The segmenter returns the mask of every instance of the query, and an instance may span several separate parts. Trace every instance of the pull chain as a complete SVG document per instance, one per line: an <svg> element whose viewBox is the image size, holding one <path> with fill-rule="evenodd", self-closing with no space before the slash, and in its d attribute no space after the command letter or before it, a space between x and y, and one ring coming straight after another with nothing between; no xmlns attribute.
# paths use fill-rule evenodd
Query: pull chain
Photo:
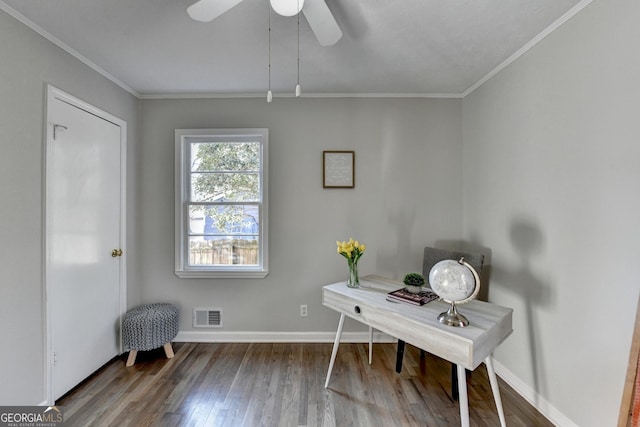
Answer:
<svg viewBox="0 0 640 427"><path fill-rule="evenodd" d="M300 19L299 19L301 11L300 6L300 0L297 0L297 8L298 12L297 17L297 83L295 89L295 96L299 98L301 94L300 79Z"/></svg>
<svg viewBox="0 0 640 427"><path fill-rule="evenodd" d="M271 89L271 7L269 3L267 3L268 5L268 62L268 83L267 102L271 104L273 96Z"/></svg>

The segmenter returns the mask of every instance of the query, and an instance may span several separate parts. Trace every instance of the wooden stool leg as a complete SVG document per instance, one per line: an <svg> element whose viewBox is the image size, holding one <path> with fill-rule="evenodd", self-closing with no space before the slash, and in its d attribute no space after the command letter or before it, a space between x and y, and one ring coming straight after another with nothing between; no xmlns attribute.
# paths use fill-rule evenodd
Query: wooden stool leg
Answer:
<svg viewBox="0 0 640 427"><path fill-rule="evenodd" d="M135 362L137 354L137 350L130 349L129 355L126 364L127 367L133 366Z"/></svg>
<svg viewBox="0 0 640 427"><path fill-rule="evenodd" d="M163 345L163 347L167 358L170 359L174 357L174 353L172 347L171 342L168 342Z"/></svg>

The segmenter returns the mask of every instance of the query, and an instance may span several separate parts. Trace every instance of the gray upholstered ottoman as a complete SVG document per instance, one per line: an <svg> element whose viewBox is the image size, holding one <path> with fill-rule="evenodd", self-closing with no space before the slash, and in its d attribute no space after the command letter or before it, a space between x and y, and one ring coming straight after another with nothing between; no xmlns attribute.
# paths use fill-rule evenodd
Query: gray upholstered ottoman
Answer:
<svg viewBox="0 0 640 427"><path fill-rule="evenodd" d="M130 366L134 365L138 351L145 351L163 347L167 358L174 358L174 353L170 342L177 336L179 324L179 311L176 305L163 303L156 304L147 304L138 306L128 311L125 316L122 325L123 343L125 350L130 350L126 366Z"/></svg>

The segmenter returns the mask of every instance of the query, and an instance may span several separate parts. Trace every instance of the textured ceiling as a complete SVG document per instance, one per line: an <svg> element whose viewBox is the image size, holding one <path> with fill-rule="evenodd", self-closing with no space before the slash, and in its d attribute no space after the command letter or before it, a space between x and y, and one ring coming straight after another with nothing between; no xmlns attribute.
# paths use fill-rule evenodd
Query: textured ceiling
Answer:
<svg viewBox="0 0 640 427"><path fill-rule="evenodd" d="M397 94L418 95L439 94L460 95L581 2L574 0L326 0L343 32L343 38L334 46L320 47L302 14L300 18L300 82L304 93L329 94ZM16 11L140 95L167 94L241 94L266 92L268 81L268 0L246 0L208 24L190 20L185 10L195 0L0 0L0 7L15 15ZM297 18L272 15L272 88L275 93L292 93L296 83Z"/></svg>

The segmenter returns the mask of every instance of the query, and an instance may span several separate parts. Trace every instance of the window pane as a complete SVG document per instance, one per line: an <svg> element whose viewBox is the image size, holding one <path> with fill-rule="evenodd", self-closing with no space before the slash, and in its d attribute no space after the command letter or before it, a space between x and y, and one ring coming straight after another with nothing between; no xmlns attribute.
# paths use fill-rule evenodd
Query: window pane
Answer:
<svg viewBox="0 0 640 427"><path fill-rule="evenodd" d="M199 202L228 201L236 202L239 201L259 201L259 174L255 173L191 173L191 201Z"/></svg>
<svg viewBox="0 0 640 427"><path fill-rule="evenodd" d="M266 181L268 174L268 129L262 128L246 129L175 129L176 213L176 275L181 278L263 278L269 273L268 260L268 188Z"/></svg>
<svg viewBox="0 0 640 427"><path fill-rule="evenodd" d="M189 228L190 230L189 235L198 235L202 237L202 240L216 240L228 237L230 235L242 236L242 238L247 238L251 236L257 236L259 233L259 210L258 205L193 205L189 207L190 215Z"/></svg>
<svg viewBox="0 0 640 427"><path fill-rule="evenodd" d="M191 171L250 171L257 172L260 168L260 142L216 143L191 143Z"/></svg>
<svg viewBox="0 0 640 427"><path fill-rule="evenodd" d="M189 253L188 258L190 266L216 266L235 265L254 266L258 265L258 236L251 236L247 238L239 238L231 236L222 236L215 240L205 240L200 236L196 237L190 237L189 242Z"/></svg>

